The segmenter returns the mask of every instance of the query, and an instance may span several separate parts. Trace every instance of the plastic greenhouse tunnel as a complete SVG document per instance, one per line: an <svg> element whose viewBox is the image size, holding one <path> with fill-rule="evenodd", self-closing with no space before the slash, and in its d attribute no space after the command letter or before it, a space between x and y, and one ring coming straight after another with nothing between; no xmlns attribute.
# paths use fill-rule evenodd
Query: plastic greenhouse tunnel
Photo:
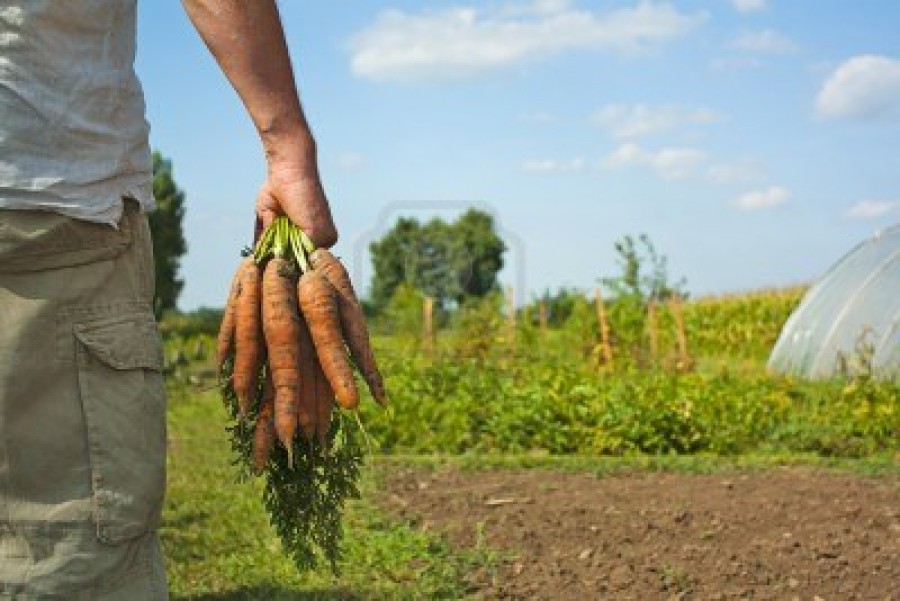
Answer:
<svg viewBox="0 0 900 601"><path fill-rule="evenodd" d="M852 376L867 375L880 379L900 380L900 223L879 232L850 251L812 286L785 325L770 357L769 366L773 371L813 379L821 379L845 375Z"/></svg>

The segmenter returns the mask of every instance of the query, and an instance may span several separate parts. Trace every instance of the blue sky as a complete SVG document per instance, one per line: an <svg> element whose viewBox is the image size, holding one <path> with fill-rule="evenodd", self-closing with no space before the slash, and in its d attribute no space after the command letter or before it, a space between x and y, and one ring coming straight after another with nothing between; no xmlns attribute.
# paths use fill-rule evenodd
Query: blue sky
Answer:
<svg viewBox="0 0 900 601"><path fill-rule="evenodd" d="M900 3L883 0L720 0L663 2L602 0L396 1L289 0L280 4L305 109L318 141L320 168L341 235L337 250L364 291L371 275L365 248L400 215L452 217L468 205L493 211L511 248L501 280L516 287L519 300L562 286L593 288L599 278L617 273L613 241L627 234L647 233L692 294L722 293L812 281L856 243L900 218ZM187 195L184 309L221 305L240 248L250 241L253 199L264 172L258 139L237 98L183 14L180 2L140 2L137 70L144 84L153 146L173 160L176 179Z"/></svg>

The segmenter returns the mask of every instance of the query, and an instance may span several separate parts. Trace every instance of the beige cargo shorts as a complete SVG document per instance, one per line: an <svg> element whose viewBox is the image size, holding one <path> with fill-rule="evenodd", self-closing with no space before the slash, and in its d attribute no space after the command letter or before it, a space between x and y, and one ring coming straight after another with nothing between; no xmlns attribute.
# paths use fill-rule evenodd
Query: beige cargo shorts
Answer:
<svg viewBox="0 0 900 601"><path fill-rule="evenodd" d="M78 221L46 212L0 210L0 600L137 601L167 599L165 572L157 535L165 486L166 429L161 346L152 311L153 281L152 249L146 217L129 200L119 229Z"/></svg>

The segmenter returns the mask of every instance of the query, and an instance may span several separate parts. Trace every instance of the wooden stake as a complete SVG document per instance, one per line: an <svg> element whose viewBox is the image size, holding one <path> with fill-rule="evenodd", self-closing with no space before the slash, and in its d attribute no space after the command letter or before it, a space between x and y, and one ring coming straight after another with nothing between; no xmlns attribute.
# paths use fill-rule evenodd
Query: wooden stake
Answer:
<svg viewBox="0 0 900 601"><path fill-rule="evenodd" d="M596 309L600 331L600 340L602 357L605 363L611 362L613 358L612 348L610 338L610 330L606 315L605 307L600 288L597 288L595 292L595 299Z"/></svg>
<svg viewBox="0 0 900 601"><path fill-rule="evenodd" d="M688 350L681 298L679 294L674 294L670 300L670 307L672 311L676 327L676 335L678 344L679 356L679 365L680 369L685 370L689 369L692 363Z"/></svg>
<svg viewBox="0 0 900 601"><path fill-rule="evenodd" d="M433 322L434 298L425 295L423 305L423 349L428 356L433 357L434 353L434 327Z"/></svg>

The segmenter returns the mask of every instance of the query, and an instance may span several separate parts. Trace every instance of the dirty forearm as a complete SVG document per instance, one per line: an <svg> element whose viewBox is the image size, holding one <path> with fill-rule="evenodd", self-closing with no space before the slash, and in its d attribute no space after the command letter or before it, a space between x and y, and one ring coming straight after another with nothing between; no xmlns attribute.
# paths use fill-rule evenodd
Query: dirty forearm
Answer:
<svg viewBox="0 0 900 601"><path fill-rule="evenodd" d="M245 105L259 133L269 163L288 162L315 167L315 144L302 111L278 10L274 0L182 0L187 14Z"/></svg>

